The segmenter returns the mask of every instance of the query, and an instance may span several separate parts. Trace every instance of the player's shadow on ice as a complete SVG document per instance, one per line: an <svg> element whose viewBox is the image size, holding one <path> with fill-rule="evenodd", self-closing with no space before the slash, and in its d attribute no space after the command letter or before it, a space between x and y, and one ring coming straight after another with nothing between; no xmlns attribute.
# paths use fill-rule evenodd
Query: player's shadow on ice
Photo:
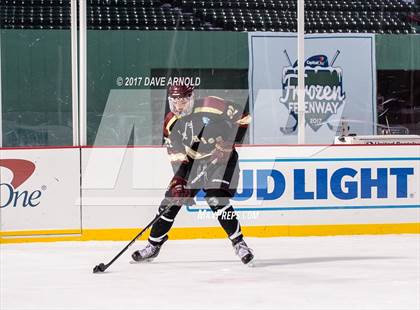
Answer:
<svg viewBox="0 0 420 310"><path fill-rule="evenodd" d="M395 259L401 259L401 257L391 257L369 256L344 256L342 257L312 257L298 258L276 259L260 259L256 258L253 264L256 268L262 267L287 265L304 264L320 263L329 262L346 261L367 260L372 260Z"/></svg>
<svg viewBox="0 0 420 310"><path fill-rule="evenodd" d="M397 259L403 259L403 257L372 256L345 256L341 257L315 257L293 258L266 259L263 259L256 257L253 262L253 268L259 268L273 266L293 265L298 264L303 264L322 263L342 261L372 260ZM167 263L174 264L199 264L201 267L203 263L215 264L228 263L237 264L239 260L195 260L193 261L181 261L165 262L166 265ZM153 264L159 264L159 262L153 262Z"/></svg>

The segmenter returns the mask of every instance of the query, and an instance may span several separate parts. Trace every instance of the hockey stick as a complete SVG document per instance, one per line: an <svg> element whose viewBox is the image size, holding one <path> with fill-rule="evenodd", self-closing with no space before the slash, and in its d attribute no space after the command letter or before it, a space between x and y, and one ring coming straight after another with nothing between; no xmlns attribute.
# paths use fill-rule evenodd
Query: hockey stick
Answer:
<svg viewBox="0 0 420 310"><path fill-rule="evenodd" d="M167 205L162 212L157 215L153 220L134 237L108 264L101 263L93 268L93 273L96 273L103 272L117 260L135 241L150 227L157 222L168 209L173 206L178 204L175 202ZM195 177L191 183L193 184L199 180L206 172L210 166L210 164L207 168L202 171ZM217 163L217 159L216 159L211 162L211 164L215 165Z"/></svg>
<svg viewBox="0 0 420 310"><path fill-rule="evenodd" d="M158 221L167 210L168 209L173 206L177 204L175 203L171 204L168 204L163 211L156 216L152 221L135 236L126 246L108 263L107 264L101 263L93 268L93 273L103 272L117 260L143 233L150 227Z"/></svg>

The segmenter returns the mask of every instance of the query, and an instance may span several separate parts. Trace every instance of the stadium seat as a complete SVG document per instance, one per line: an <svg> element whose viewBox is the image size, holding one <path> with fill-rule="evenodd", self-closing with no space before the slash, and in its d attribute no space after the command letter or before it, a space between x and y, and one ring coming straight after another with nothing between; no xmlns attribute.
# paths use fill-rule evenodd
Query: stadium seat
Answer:
<svg viewBox="0 0 420 310"><path fill-rule="evenodd" d="M296 0L231 0L227 1L217 0L87 0L88 29L169 30L216 30L239 31L296 31L297 26ZM363 32L388 33L415 33L419 25L418 18L411 18L418 13L418 6L414 4L409 4L401 0L305 0L305 29L306 33ZM68 29L70 25L70 0L0 0L0 24L2 29Z"/></svg>

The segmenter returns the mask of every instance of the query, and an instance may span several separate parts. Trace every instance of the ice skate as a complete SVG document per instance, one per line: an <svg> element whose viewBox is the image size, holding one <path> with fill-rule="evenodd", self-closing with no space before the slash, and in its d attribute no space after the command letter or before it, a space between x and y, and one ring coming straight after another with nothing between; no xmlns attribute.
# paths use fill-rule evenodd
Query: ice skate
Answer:
<svg viewBox="0 0 420 310"><path fill-rule="evenodd" d="M135 263L148 262L150 262L154 260L158 255L163 244L154 245L149 242L148 243L144 248L143 248L134 252L133 251L132 258Z"/></svg>
<svg viewBox="0 0 420 310"><path fill-rule="evenodd" d="M236 255L238 255L241 260L244 264L246 264L250 263L253 259L254 257L252 249L249 248L244 240L242 240L233 245Z"/></svg>

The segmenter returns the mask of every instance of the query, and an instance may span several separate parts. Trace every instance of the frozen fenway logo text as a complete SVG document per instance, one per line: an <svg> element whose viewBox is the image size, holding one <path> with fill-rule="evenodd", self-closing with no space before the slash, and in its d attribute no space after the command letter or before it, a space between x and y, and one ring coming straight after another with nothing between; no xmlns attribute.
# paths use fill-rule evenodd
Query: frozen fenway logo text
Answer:
<svg viewBox="0 0 420 310"><path fill-rule="evenodd" d="M12 179L10 183L0 183L0 208L11 207L36 207L40 202L40 198L43 193L39 190L30 191L21 189L21 185L25 183L35 171L35 164L27 160L15 159L0 159L0 169L5 168L11 171L13 175Z"/></svg>
<svg viewBox="0 0 420 310"><path fill-rule="evenodd" d="M330 65L327 56L323 55L315 55L307 59L304 64L305 70L305 115L306 123L316 132L322 125L326 123L331 116L337 114L340 107L345 104L346 95L343 89L342 68L332 66L340 52L337 51ZM292 65L285 49L284 53L289 61L290 66L283 67L282 95L279 102L287 108L294 123L297 124L298 101L297 96L297 61ZM298 128L294 125L292 131L282 128L282 132L291 134Z"/></svg>

